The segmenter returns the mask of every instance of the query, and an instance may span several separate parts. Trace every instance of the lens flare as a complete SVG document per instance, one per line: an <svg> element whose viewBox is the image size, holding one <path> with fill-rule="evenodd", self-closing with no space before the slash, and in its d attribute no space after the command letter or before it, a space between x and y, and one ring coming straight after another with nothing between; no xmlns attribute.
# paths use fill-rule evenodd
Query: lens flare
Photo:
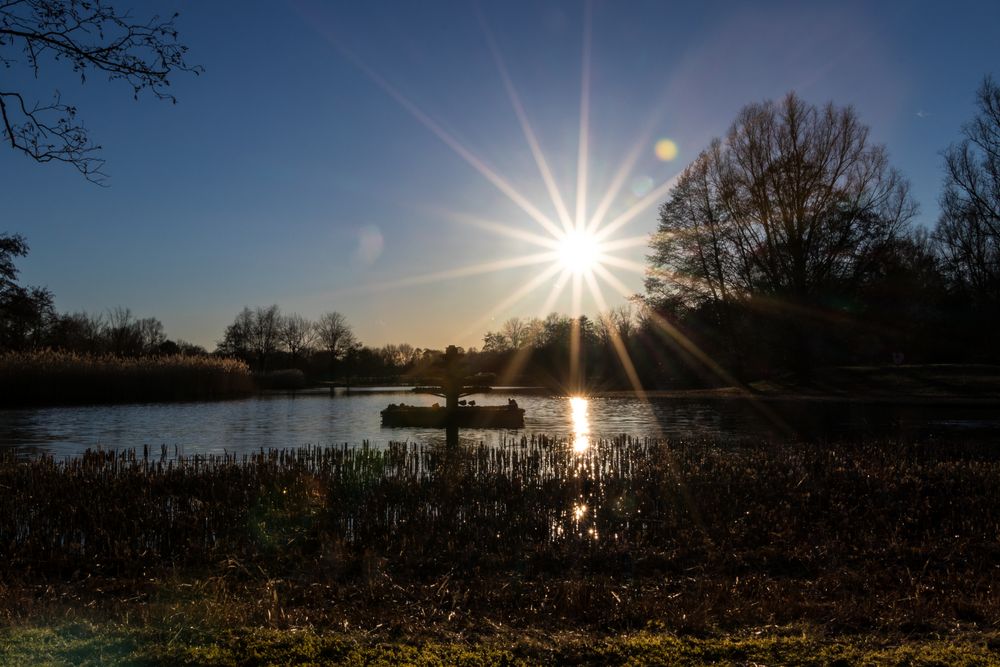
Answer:
<svg viewBox="0 0 1000 667"><path fill-rule="evenodd" d="M674 160L678 154L678 145L671 139L664 138L657 141L655 145L655 153L658 159L667 162Z"/></svg>
<svg viewBox="0 0 1000 667"><path fill-rule="evenodd" d="M639 176L632 180L630 191L637 197L644 197L654 188L654 180L648 176Z"/></svg>

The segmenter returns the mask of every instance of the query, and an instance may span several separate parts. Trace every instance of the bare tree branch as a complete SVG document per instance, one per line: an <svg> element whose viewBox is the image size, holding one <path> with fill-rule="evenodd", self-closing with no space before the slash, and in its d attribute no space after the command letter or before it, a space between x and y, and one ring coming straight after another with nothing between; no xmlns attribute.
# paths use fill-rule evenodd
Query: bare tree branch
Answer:
<svg viewBox="0 0 1000 667"><path fill-rule="evenodd" d="M89 71L105 73L110 81L122 80L131 88L134 99L146 90L159 100L177 101L168 90L171 75L178 71L200 74L204 68L185 62L187 48L177 41L176 14L167 19L155 16L143 22L101 0L12 0L0 4L0 66L10 69L19 66L28 68L38 79L46 66L65 62L85 81ZM63 102L57 90L49 104L26 102L20 90L0 89L0 114L2 118L3 142L38 162L60 162L71 164L88 180L101 184L106 178L103 168L104 160L96 156L102 147L92 141L86 128L77 118L77 108Z"/></svg>

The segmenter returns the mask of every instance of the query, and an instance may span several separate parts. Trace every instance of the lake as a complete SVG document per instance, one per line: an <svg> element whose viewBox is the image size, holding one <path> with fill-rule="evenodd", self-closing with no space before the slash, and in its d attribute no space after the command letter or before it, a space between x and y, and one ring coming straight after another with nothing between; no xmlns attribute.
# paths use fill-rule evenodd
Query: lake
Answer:
<svg viewBox="0 0 1000 667"><path fill-rule="evenodd" d="M46 453L61 457L76 455L88 448L168 447L169 455L234 452L313 445L360 445L383 446L390 441L445 442L442 430L380 427L380 410L390 403L428 406L442 399L401 391L361 391L333 396L324 391L267 394L234 401L54 407L0 410L0 446L28 456ZM993 408L938 406L889 406L864 403L774 402L751 404L746 401L657 399L646 402L630 396L577 399L566 397L525 395L497 388L492 393L467 397L481 404L504 404L513 396L526 411L525 429L514 431L462 429L460 441L490 443L542 434L565 440L582 450L592 441L622 434L683 439L773 438L815 440L858 437L927 438L996 438L1000 433L1000 422Z"/></svg>

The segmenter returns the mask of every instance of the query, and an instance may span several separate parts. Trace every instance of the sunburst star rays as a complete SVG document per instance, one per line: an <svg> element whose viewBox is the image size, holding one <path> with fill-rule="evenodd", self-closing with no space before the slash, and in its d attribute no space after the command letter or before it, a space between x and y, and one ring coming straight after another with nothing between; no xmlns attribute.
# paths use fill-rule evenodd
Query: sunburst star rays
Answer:
<svg viewBox="0 0 1000 667"><path fill-rule="evenodd" d="M374 84L542 228L537 233L516 225L466 214L446 213L449 218L542 250L536 252L362 286L361 291L389 290L536 265L544 266L486 312L473 326L478 326L517 304L521 299L552 283L539 316L544 316L570 285L571 312L576 322L571 335L570 374L579 385L580 321L584 289L601 310L608 307L601 283L628 299L635 294L615 272L624 271L644 275L644 265L615 253L648 244L648 235L617 238L613 235L666 196L674 184L676 176L658 185L613 217L609 215L616 199L646 145L650 127L645 128L626 154L594 210L588 213L591 77L593 7L589 0L584 3L581 48L579 118L576 173L575 209L571 215L494 36L480 7L475 9L500 80L554 210L558 224L504 177L455 137L397 87L327 33L332 45ZM689 359L707 367L722 378L727 376L717 364L668 322L653 316L650 321ZM641 396L643 389L625 342L617 335L611 341L631 386ZM523 363L523 355L515 355L516 362Z"/></svg>

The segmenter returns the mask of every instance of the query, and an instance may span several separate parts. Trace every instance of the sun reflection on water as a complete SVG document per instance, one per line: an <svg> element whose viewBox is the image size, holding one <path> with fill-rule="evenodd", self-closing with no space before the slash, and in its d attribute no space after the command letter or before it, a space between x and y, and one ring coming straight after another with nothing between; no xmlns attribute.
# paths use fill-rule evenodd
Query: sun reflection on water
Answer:
<svg viewBox="0 0 1000 667"><path fill-rule="evenodd" d="M581 453L590 448L590 431L588 415L588 399L581 397L571 397L570 401L573 436L572 446L574 452Z"/></svg>

